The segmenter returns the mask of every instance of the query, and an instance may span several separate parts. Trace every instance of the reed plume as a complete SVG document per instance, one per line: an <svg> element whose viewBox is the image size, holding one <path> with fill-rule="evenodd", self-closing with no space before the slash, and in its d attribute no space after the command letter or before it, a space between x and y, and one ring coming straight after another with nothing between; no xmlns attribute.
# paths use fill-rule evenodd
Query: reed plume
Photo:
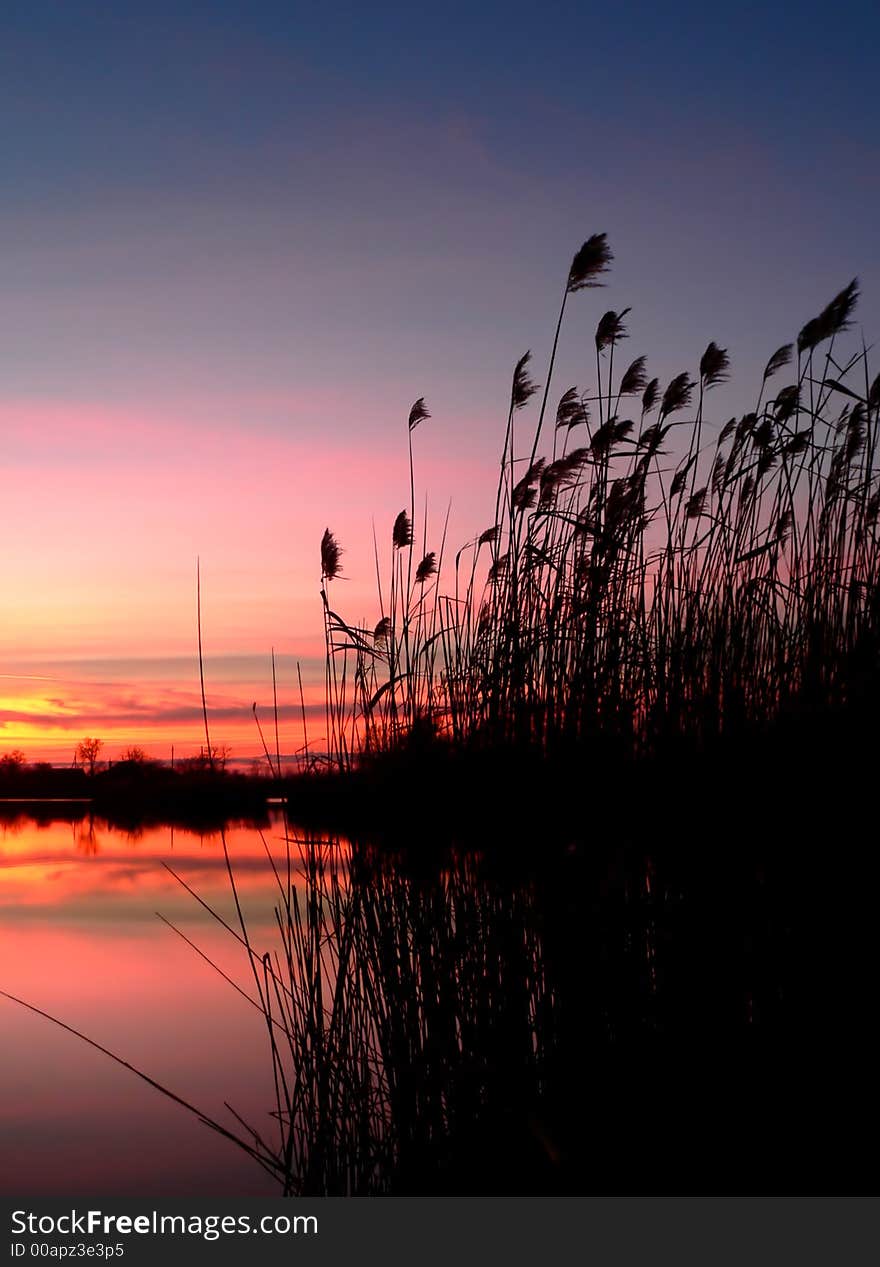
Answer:
<svg viewBox="0 0 880 1267"><path fill-rule="evenodd" d="M852 322L859 287L852 281L800 332L798 378L764 399L765 385L790 364L795 344L781 345L765 363L755 409L716 423L708 412L712 391L731 377L729 352L714 339L706 345L694 376L683 370L662 388L640 355L620 374L613 367L615 347L625 336L629 309L607 309L594 327L598 382L589 398L599 418L592 420L585 396L573 385L558 398L549 453L537 454L566 296L599 284L612 259L604 234L592 237L575 257L564 293L530 456L516 455L515 415L527 410L537 392L527 352L514 367L492 524L456 552L451 570L445 569L444 550L426 551L403 562L401 552L413 544L415 492L411 466L411 507L397 516L391 538L390 600L373 630L353 627L327 609L328 658L343 669L338 683L328 671L331 749L343 763L406 743L415 733L446 737L456 745L519 744L545 751L602 737L633 753L651 752L672 735L686 735L697 742L750 722L762 725L807 697L837 708L852 698L851 657L880 656L880 378L869 375L867 349L827 358L823 374L808 368L816 346L845 334ZM329 580L339 573L339 551L328 529L322 549L322 573ZM621 401L636 398L638 419L622 416Z"/></svg>
<svg viewBox="0 0 880 1267"><path fill-rule="evenodd" d="M539 390L538 385L534 383L529 374L528 367L531 360L531 352L527 351L516 364L512 381L511 396L511 410L518 410L523 409L533 395Z"/></svg>
<svg viewBox="0 0 880 1267"><path fill-rule="evenodd" d="M644 390L642 398L642 412L646 415L652 412L656 405L660 395L659 379L654 378L649 381Z"/></svg>
<svg viewBox="0 0 880 1267"><path fill-rule="evenodd" d="M395 549L400 550L410 546L413 542L413 533L412 524L405 510L401 510L395 520L392 532L392 540Z"/></svg>
<svg viewBox="0 0 880 1267"><path fill-rule="evenodd" d="M428 552L422 559L417 567L415 577L416 583L423 585L429 578L437 573L437 560L435 552Z"/></svg>
<svg viewBox="0 0 880 1267"><path fill-rule="evenodd" d="M641 394L645 392L648 384L646 372L646 357L642 355L636 358L622 375L618 389L620 396Z"/></svg>
<svg viewBox="0 0 880 1267"><path fill-rule="evenodd" d="M829 302L819 315L805 324L798 336L797 345L799 353L811 352L821 343L850 328L854 311L858 301L859 292L858 279L855 278Z"/></svg>
<svg viewBox="0 0 880 1267"><path fill-rule="evenodd" d="M663 395L659 415L661 422L668 416L686 407L691 401L694 385L687 372L682 372L671 380Z"/></svg>
<svg viewBox="0 0 880 1267"><path fill-rule="evenodd" d="M573 258L568 275L567 291L571 293L587 288L591 288L604 285L599 278L607 272L613 259L613 255L607 242L607 234L601 233L591 236L581 247Z"/></svg>
<svg viewBox="0 0 880 1267"><path fill-rule="evenodd" d="M331 581L340 575L342 549L328 527L322 536L321 545L321 566L322 580Z"/></svg>
<svg viewBox="0 0 880 1267"><path fill-rule="evenodd" d="M424 397L420 397L412 406L408 418L408 428L411 433L423 421L424 421L432 416L427 408Z"/></svg>
<svg viewBox="0 0 880 1267"><path fill-rule="evenodd" d="M763 375L764 382L790 363L792 356L793 348L793 344L785 344L774 352L767 362Z"/></svg>

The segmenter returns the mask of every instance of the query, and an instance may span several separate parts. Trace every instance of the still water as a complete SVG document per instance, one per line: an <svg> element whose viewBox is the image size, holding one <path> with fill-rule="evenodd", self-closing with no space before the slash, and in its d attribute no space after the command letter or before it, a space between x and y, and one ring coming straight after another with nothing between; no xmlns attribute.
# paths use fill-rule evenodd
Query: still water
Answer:
<svg viewBox="0 0 880 1267"><path fill-rule="evenodd" d="M502 1187L557 1187L563 1156L555 1120L572 1115L570 1026L580 1027L578 1010L559 1006L579 990L581 967L567 943L580 932L550 893L568 894L568 885L536 883L519 867L494 873L473 850L409 862L271 821L264 829L230 825L222 837L156 827L126 832L81 812L43 823L8 811L0 833L0 988L87 1035L231 1130L244 1120L284 1163L271 1173L118 1064L46 1019L2 998L1 1191L8 1194L240 1195L294 1193L362 1194ZM274 1060L264 1014L241 995L257 993L246 950L230 929L239 929L240 905L271 1009ZM237 884L232 893L223 841Z"/></svg>
<svg viewBox="0 0 880 1267"><path fill-rule="evenodd" d="M241 949L163 867L167 861L203 899L228 918L235 918L220 838L154 826L132 834L93 820L37 822L28 817L7 817L0 827L0 987L75 1027L208 1113L234 1125L223 1101L262 1126L272 1102L265 1029L260 1015L156 914L166 917L235 980L247 986L247 962ZM0 998L0 1192L9 1195L71 1195L270 1194L277 1190L272 1180L248 1158L126 1070L46 1020ZM254 829L231 827L226 837L256 936L267 933L275 901L262 838ZM264 833L270 844L280 829L276 822Z"/></svg>
<svg viewBox="0 0 880 1267"><path fill-rule="evenodd" d="M834 871L808 841L719 833L714 841L658 835L648 842L608 833L589 842L512 837L441 848L419 835L395 850L287 830L279 816L262 829L231 825L223 838L157 826L126 832L78 811L38 822L7 807L0 819L0 987L83 1032L231 1129L240 1130L228 1104L258 1133L271 1173L122 1067L52 1023L0 997L0 1192L6 1195L246 1196L266 1194L823 1193L871 1190L877 1174L853 1146L850 1122L877 1122L876 1045L871 1022L877 977L876 937L854 903L875 888L848 883L865 851ZM246 950L206 909L238 928L223 839L271 1011L269 1020L239 992L256 993Z"/></svg>

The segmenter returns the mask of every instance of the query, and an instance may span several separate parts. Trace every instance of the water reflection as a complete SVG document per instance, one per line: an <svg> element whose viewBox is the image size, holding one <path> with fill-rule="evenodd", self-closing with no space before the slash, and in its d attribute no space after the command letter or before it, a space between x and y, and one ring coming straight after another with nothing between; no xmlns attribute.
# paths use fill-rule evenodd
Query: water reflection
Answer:
<svg viewBox="0 0 880 1267"><path fill-rule="evenodd" d="M649 848L631 841L563 848L507 841L497 849L387 852L273 823L267 832L232 825L222 838L149 828L136 836L81 817L77 822L7 822L0 838L1 984L100 1040L240 1134L261 1168L93 1054L33 1017L13 1016L4 1058L4 1121L24 1149L24 1190L71 1193L71 1159L94 1155L98 1139L107 1162L84 1170L93 1191L329 1194L810 1191L853 1190L866 1175L846 1141L846 1111L877 1116L865 1095L874 1046L853 1003L864 999L876 957L856 959L828 900L820 933L813 917L820 878L788 850ZM43 1154L27 1162L27 1142L51 1132L64 1143L62 1170ZM162 1121L168 1148L150 1134L152 1112ZM185 936L179 939L153 916L157 911Z"/></svg>
<svg viewBox="0 0 880 1267"><path fill-rule="evenodd" d="M271 1075L265 1064L262 1030L238 995L156 917L158 910L201 946L234 980L244 977L241 953L163 867L168 861L223 913L232 911L220 837L152 827L137 833L119 831L79 812L65 819L8 814L0 824L0 987L74 1025L215 1115L234 1123L223 1102L260 1121L271 1103ZM24 1195L267 1195L278 1190L253 1164L123 1070L43 1020L0 1000L0 1193ZM253 926L267 935L274 900L259 834L239 825L229 832Z"/></svg>
<svg viewBox="0 0 880 1267"><path fill-rule="evenodd" d="M754 1153L754 1136L766 1132L769 1063L748 1064L769 1040L771 1053L781 1055L790 1036L779 1022L784 977L779 950L786 937L786 905L762 900L762 878L746 864L731 890L735 904L708 898L716 880L661 866L641 849L620 849L601 860L576 847L549 860L519 855L514 865L463 851L414 871L408 861L314 837L291 838L291 885L278 866L278 924L272 945L248 937L256 971L252 987L267 1020L276 1096L277 1136L261 1136L255 1146L286 1192L308 1194L604 1191L718 1188Z"/></svg>

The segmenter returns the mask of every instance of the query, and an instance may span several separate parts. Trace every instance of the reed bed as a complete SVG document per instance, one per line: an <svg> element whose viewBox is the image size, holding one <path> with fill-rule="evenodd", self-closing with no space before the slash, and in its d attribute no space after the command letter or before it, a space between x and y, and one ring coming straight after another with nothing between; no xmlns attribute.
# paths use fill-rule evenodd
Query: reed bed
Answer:
<svg viewBox="0 0 880 1267"><path fill-rule="evenodd" d="M699 743L798 709L845 707L876 671L880 606L878 563L880 377L871 378L865 345L844 349L859 295L855 279L768 360L751 411L719 424L710 417L711 392L730 375L728 351L710 341L693 373L684 370L664 385L649 376L645 357L623 358L629 309L605 311L596 323L592 388L567 388L552 409L555 355L567 309L580 292L602 286L613 257L605 233L584 242L567 274L543 390L532 379L529 352L518 361L513 374L494 505L486 530L449 557L447 520L434 550L416 533L414 439L431 417L423 398L414 404L407 420L410 498L390 528L387 552L375 545L378 617L373 628L351 623L334 610L328 594L341 568L341 547L328 527L320 547L326 652L327 762L345 771L364 757L430 738L445 738L458 747L518 745L549 753L561 746L608 739L630 754L652 753L666 738L686 735Z"/></svg>
<svg viewBox="0 0 880 1267"><path fill-rule="evenodd" d="M244 948L251 966L252 989L237 988L260 1013L267 1037L275 1094L271 1126L257 1128L238 1117L234 1132L188 1106L201 1120L235 1142L277 1180L284 1195L370 1195L435 1186L447 1170L454 1180L460 1174L475 1127L501 1106L516 1105L524 1112L546 1090L547 1064L554 1040L554 998L546 979L538 903L532 886L487 882L478 859L466 854L441 874L418 878L396 865L377 865L341 840L312 833L297 837L287 828L280 856L265 842L268 862L277 883L276 937L269 949L255 944L238 890L233 859L225 852L237 919L231 923L207 906L216 919Z"/></svg>
<svg viewBox="0 0 880 1267"><path fill-rule="evenodd" d="M841 351L858 299L854 280L767 361L752 411L719 425L710 418L711 393L731 372L726 350L711 341L696 368L660 385L640 355L620 366L628 310L604 312L596 324L594 387L566 389L550 408L556 350L567 309L579 292L601 286L613 258L604 233L579 249L566 277L544 388L535 386L527 353L514 368L490 526L450 558L445 525L435 549L416 548L415 437L431 416L422 398L408 414L409 497L375 554L378 614L372 629L345 621L329 601L343 551L329 528L321 543L328 765L344 772L370 756L443 740L456 750L520 748L549 755L597 742L613 752L648 757L682 736L699 743L745 732L731 767L711 760L690 769L691 786L668 807L668 832L650 822L656 805L671 802L663 761L639 788L606 784L587 806L592 845L548 852L546 871L492 879L479 852L467 850L419 878L402 859L286 827L282 852L265 843L277 891L275 945L254 944L224 839L235 920L211 912L245 951L252 979L243 993L257 1013L270 1053L275 1105L268 1126L213 1119L76 1030L71 1031L191 1112L267 1170L287 1195L491 1190L495 1166L500 1191L558 1189L565 1173L584 1190L658 1190L666 1174L679 1191L735 1178L745 1156L760 1191L779 1191L775 1149L790 1138L786 1161L806 1188L812 1173L859 1176L856 1159L841 1161L839 1096L856 1112L874 1050L867 1040L876 958L869 908L876 892L874 851L864 850L860 802L850 788L868 785L870 753L846 707L876 696L880 616L878 553L880 378L870 378L867 348ZM754 728L804 712L821 718L795 745L753 744ZM753 765L784 792L757 815L742 789L754 786ZM799 789L818 734L826 793L813 797ZM803 1108L831 1068L834 1114L814 1120ZM706 1104L728 1106L720 1150L706 1134ZM829 841L853 840L849 865L827 866ZM430 817L423 802L407 826L420 844ZM698 824L711 822L716 848L704 850ZM677 832L686 801L690 828Z"/></svg>
<svg viewBox="0 0 880 1267"><path fill-rule="evenodd" d="M236 918L229 920L207 908L245 950L253 979L245 994L266 1037L275 1101L264 1123L236 1121L233 1129L184 1103L205 1124L250 1154L288 1196L595 1191L665 1187L658 1154L679 1189L732 1173L739 1163L724 1147L707 1178L700 1136L708 1095L718 1095L718 1080L744 1117L729 1123L728 1143L742 1129L746 1141L779 1091L748 1066L756 1043L790 1041L781 1023L805 1027L823 1060L840 1045L837 1029L826 1037L810 1007L805 1021L786 999L805 969L793 953L791 901L779 898L792 875L788 857L757 863L754 852L717 850L695 871L688 861L638 847L618 847L615 858L585 850L512 872L469 850L450 849L442 866L420 867L367 846L286 827L282 847L264 842L277 887L275 937L252 933L230 853L226 856ZM714 1054L704 1069L694 1058L708 1041ZM802 1092L793 1097L803 1117Z"/></svg>

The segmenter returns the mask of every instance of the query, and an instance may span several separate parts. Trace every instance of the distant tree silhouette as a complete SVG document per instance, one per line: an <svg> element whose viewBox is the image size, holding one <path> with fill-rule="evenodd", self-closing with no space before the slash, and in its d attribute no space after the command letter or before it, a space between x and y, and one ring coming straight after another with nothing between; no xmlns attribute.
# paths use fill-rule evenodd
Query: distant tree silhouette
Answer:
<svg viewBox="0 0 880 1267"><path fill-rule="evenodd" d="M17 773L27 764L26 757L23 751L19 749L14 749L0 757L0 771L5 774Z"/></svg>
<svg viewBox="0 0 880 1267"><path fill-rule="evenodd" d="M203 744L200 749L198 755L180 760L176 763L176 768L181 771L194 772L212 769L218 771L224 771L232 751L229 745L212 745L208 748Z"/></svg>
<svg viewBox="0 0 880 1267"><path fill-rule="evenodd" d="M104 745L102 740L92 737L85 737L78 745L76 751L76 759L83 767L88 769L89 774L94 775L98 760L99 754Z"/></svg>
<svg viewBox="0 0 880 1267"><path fill-rule="evenodd" d="M203 747L200 751L200 759L207 764L218 770L225 770L228 760L231 755L232 750L230 746L225 744L211 745L210 750Z"/></svg>
<svg viewBox="0 0 880 1267"><path fill-rule="evenodd" d="M149 757L144 749L137 745L132 745L123 750L120 760L127 762L138 764L145 764L149 761Z"/></svg>

